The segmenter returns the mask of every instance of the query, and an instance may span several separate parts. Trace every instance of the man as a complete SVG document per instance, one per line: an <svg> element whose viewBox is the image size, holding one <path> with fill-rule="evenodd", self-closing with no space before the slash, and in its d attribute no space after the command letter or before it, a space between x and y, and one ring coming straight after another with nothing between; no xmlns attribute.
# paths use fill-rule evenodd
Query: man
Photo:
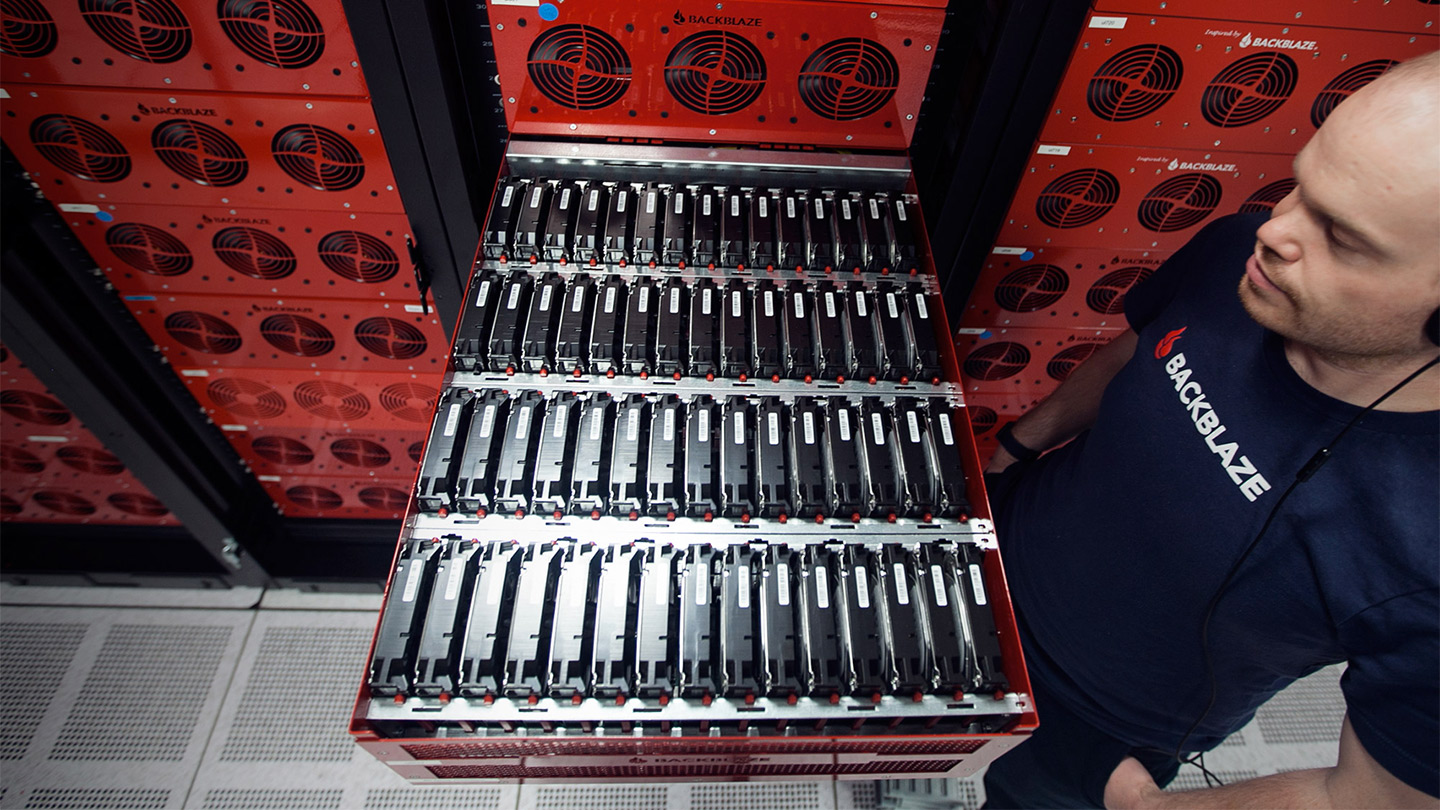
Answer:
<svg viewBox="0 0 1440 810"><path fill-rule="evenodd" d="M1264 216L1230 216L1209 225L1126 301L1130 330L1094 354L1049 398L1014 423L989 466L997 525L1042 723L1036 735L993 765L985 781L990 807L1284 807L1440 807L1440 542L1440 368L1432 365L1385 398L1381 396L1436 358L1440 312L1440 54L1433 53L1397 67L1340 105L1293 163L1298 188ZM1211 748L1245 724L1264 700L1297 678L1341 660L1349 665L1341 684L1347 704L1336 767L1275 775L1202 791L1162 794L1182 755ZM1072 441L1030 465L1016 460Z"/></svg>

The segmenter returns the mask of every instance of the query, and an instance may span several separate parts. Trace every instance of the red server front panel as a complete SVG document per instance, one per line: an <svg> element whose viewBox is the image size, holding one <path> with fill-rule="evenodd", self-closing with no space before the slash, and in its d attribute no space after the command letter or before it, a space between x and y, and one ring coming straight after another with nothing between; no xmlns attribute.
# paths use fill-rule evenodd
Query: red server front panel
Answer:
<svg viewBox="0 0 1440 810"><path fill-rule="evenodd" d="M1126 328L1121 324L1114 328L1077 330L1056 328L1030 327L1013 330L997 329L986 335L962 335L957 342L967 398L973 395L999 395L1020 398L1027 401L1041 398L1049 393L1098 348L1117 337Z"/></svg>
<svg viewBox="0 0 1440 810"><path fill-rule="evenodd" d="M288 517L398 520L404 517L414 481L413 477L393 479L367 480L349 477L283 476L257 475L258 480L278 506L282 514Z"/></svg>
<svg viewBox="0 0 1440 810"><path fill-rule="evenodd" d="M413 476L421 457L426 436L424 428L418 425L411 431L260 429L241 431L226 431L225 435L257 476L347 477L359 480L406 479Z"/></svg>
<svg viewBox="0 0 1440 810"><path fill-rule="evenodd" d="M1020 255L1053 246L1095 248L1104 251L1172 251L1183 246L1208 220L1242 210L1263 210L1271 207L1293 188L1290 155L1189 150L1163 146L1135 147L1070 145L1041 142L1021 180L997 241L997 248Z"/></svg>
<svg viewBox="0 0 1440 810"><path fill-rule="evenodd" d="M442 376L439 372L419 374L370 373L339 369L311 371L253 368L180 368L179 375L204 411L227 433L264 435L272 431L346 432L404 432L429 429ZM243 440L231 435L231 443Z"/></svg>
<svg viewBox="0 0 1440 810"><path fill-rule="evenodd" d="M101 89L7 85L5 142L48 197L59 203L158 203L216 208L259 208L346 212L403 213L403 209L370 105L365 99L230 95L210 92Z"/></svg>
<svg viewBox="0 0 1440 810"><path fill-rule="evenodd" d="M181 367L213 367L314 370L348 369L365 372L412 372L436 376L444 369L447 339L433 310L422 314L420 305L352 300L251 298L238 296L175 296L125 295L132 314L174 366Z"/></svg>
<svg viewBox="0 0 1440 810"><path fill-rule="evenodd" d="M207 3L154 0L132 3L88 0L7 0L3 12L4 29L0 37L0 70L9 80L33 83L260 93L363 96L367 93L340 0L221 0Z"/></svg>
<svg viewBox="0 0 1440 810"><path fill-rule="evenodd" d="M1296 25L1397 32L1412 34L1435 34L1440 16L1429 0L1270 0L1261 3L1251 0L1094 0L1093 5L1098 14L1157 15L1236 21L1234 28L1261 22L1285 26Z"/></svg>
<svg viewBox="0 0 1440 810"><path fill-rule="evenodd" d="M1212 149L1292 155L1297 153L1336 104L1399 61L1437 49L1435 34L1416 35L1172 17L1094 15L1090 17L1040 135L1041 142L1084 144L1164 145L1182 149Z"/></svg>
<svg viewBox="0 0 1440 810"><path fill-rule="evenodd" d="M403 214L348 213L344 211L277 212L269 209L214 208L120 203L106 205L94 213L61 212L106 276L122 294L198 294L249 297L292 296L351 299L381 299L400 304L421 304L408 252L409 222Z"/></svg>
<svg viewBox="0 0 1440 810"><path fill-rule="evenodd" d="M1017 252L995 252L988 258L959 322L958 334L978 334L995 328L1024 327L1066 328L1078 330L1124 327L1124 294L1146 278L1171 254L1167 251L1112 251L1099 248L1074 248L1057 246Z"/></svg>
<svg viewBox="0 0 1440 810"><path fill-rule="evenodd" d="M662 2L617 4L590 0L572 0L547 18L534 6L495 3L489 8L507 124L512 134L577 138L646 138L744 144L777 143L905 150L913 134L943 20L943 2L892 4L847 2L731 2L720 5Z"/></svg>

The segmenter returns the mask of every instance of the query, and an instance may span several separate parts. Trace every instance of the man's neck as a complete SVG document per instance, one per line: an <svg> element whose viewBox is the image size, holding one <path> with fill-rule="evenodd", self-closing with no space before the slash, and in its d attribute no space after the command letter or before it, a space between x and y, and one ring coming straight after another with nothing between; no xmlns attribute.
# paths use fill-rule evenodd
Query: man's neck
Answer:
<svg viewBox="0 0 1440 810"><path fill-rule="evenodd" d="M1429 356L1410 356L1381 358L1329 353L1287 340L1285 344L1285 354L1290 365L1307 384L1330 397L1361 407L1368 405L1433 358L1433 354ZM1393 394L1376 408L1381 411L1414 412L1440 410L1440 365L1431 368Z"/></svg>

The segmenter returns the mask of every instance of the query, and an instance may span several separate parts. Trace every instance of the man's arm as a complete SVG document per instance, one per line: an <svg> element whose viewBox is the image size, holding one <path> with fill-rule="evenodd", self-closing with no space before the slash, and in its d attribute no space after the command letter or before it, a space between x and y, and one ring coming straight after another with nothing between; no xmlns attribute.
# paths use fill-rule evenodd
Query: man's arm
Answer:
<svg viewBox="0 0 1440 810"><path fill-rule="evenodd" d="M1332 768L1315 769L1272 775L1211 789L1165 793L1158 788L1146 769L1134 759L1126 759L1112 774L1105 788L1104 805L1112 810L1128 810L1132 808L1155 808L1159 810L1181 810L1195 808L1440 808L1440 799L1433 798L1397 779L1369 755L1353 731L1347 716L1342 726L1337 764Z"/></svg>
<svg viewBox="0 0 1440 810"><path fill-rule="evenodd" d="M1083 363L1048 397L1014 423L1012 436L1027 448L1043 452L1064 443L1091 426L1097 417L1101 398L1108 384L1133 355L1138 340L1134 330L1128 330L1095 352ZM986 470L987 474L1000 472L1015 462L1016 458L1002 447L998 447Z"/></svg>

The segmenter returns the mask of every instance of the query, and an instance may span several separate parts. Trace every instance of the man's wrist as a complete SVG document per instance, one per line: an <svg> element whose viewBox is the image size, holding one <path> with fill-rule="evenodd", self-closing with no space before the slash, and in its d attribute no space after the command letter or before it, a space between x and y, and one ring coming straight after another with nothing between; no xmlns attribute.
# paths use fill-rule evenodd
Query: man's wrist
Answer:
<svg viewBox="0 0 1440 810"><path fill-rule="evenodd" d="M1019 441L1013 434L1015 422L1010 422L1003 426L996 434L996 439L1001 448L1002 448L1018 461L1031 461L1039 457L1041 453Z"/></svg>

